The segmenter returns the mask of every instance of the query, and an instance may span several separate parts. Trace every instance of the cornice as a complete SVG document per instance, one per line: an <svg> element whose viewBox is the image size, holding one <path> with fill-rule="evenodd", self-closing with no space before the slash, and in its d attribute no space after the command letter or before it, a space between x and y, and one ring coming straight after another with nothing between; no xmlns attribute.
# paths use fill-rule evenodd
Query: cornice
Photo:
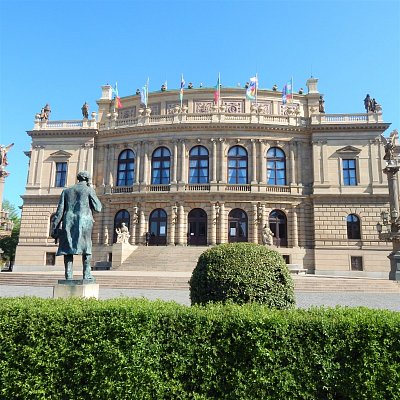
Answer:
<svg viewBox="0 0 400 400"><path fill-rule="evenodd" d="M391 123L372 123L368 124L319 124L309 125L308 128L312 133L324 131L350 131L348 130L355 131L373 131L380 130L384 131L390 127Z"/></svg>
<svg viewBox="0 0 400 400"><path fill-rule="evenodd" d="M91 129L67 130L63 129L63 130L37 130L26 131L28 135L32 137L32 138L37 137L53 137L58 136L79 137L83 137L81 136L88 137L93 137L97 135L98 135L99 131L96 129Z"/></svg>

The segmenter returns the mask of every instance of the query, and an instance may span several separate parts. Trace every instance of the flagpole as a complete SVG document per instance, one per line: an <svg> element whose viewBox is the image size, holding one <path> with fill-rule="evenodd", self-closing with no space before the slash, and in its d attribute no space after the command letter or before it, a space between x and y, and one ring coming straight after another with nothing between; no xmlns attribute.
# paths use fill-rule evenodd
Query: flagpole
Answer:
<svg viewBox="0 0 400 400"><path fill-rule="evenodd" d="M294 90L293 79L293 75L291 78L291 87L292 91L291 102L293 105L294 95Z"/></svg>
<svg viewBox="0 0 400 400"><path fill-rule="evenodd" d="M147 109L148 105L148 101L149 87L149 78L148 76L146 87L147 85L146 96L146 104L147 102L146 107Z"/></svg>
<svg viewBox="0 0 400 400"><path fill-rule="evenodd" d="M221 82L220 77L220 73L219 71L218 82L218 102L217 106L218 104L218 110L220 107L220 96L221 98L220 93Z"/></svg>
<svg viewBox="0 0 400 400"><path fill-rule="evenodd" d="M258 72L256 72L256 90L255 95L256 105L259 103L257 103L258 87Z"/></svg>

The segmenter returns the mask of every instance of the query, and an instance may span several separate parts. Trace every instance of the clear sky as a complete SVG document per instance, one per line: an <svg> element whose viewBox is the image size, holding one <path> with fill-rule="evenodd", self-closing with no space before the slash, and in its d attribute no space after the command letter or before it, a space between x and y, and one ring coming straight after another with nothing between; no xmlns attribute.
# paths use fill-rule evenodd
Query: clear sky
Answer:
<svg viewBox="0 0 400 400"><path fill-rule="evenodd" d="M350 0L323 1L181 0L130 0L42 1L0 0L0 144L16 143L8 154L10 176L6 180L4 197L19 207L26 183L28 159L23 152L30 150L30 138L25 132L33 128L34 115L47 103L51 104L51 120L81 119L81 106L87 100L91 111L96 109L96 101L101 95L101 84L118 82L120 96L131 95L150 78L150 91L159 89L166 79L170 89L178 87L181 73L196 86L214 86L220 71L222 86L242 85L258 72L260 88L270 88L276 83L280 89L293 75L295 91L303 87L311 74L319 80L318 88L324 95L326 113L364 113L363 98L368 93L382 105L384 121L393 123L388 132L400 126L399 84L400 66L400 1Z"/></svg>

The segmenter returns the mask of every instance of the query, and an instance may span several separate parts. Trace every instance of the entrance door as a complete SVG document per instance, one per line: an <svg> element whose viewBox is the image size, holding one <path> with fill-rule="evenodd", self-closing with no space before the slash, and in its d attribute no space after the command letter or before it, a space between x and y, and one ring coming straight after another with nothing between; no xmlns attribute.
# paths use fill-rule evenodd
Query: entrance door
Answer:
<svg viewBox="0 0 400 400"><path fill-rule="evenodd" d="M207 215L205 211L201 209L197 208L190 211L188 217L188 225L189 229L188 234L188 245L207 245Z"/></svg>
<svg viewBox="0 0 400 400"><path fill-rule="evenodd" d="M228 243L243 242L248 242L248 221L247 214L243 210L239 209L234 209L229 213L228 220Z"/></svg>
<svg viewBox="0 0 400 400"><path fill-rule="evenodd" d="M150 236L149 245L153 245L155 246L162 245L166 245L167 241L167 216L166 212L162 209L156 209L150 214L149 223L149 228Z"/></svg>
<svg viewBox="0 0 400 400"><path fill-rule="evenodd" d="M285 214L279 210L273 210L269 216L269 222L270 228L274 235L273 241L275 246L280 247L287 247L287 222Z"/></svg>

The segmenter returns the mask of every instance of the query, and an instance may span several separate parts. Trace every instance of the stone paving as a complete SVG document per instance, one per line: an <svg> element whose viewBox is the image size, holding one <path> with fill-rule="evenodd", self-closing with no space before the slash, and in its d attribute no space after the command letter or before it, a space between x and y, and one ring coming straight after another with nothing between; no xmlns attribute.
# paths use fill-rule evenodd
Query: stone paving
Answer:
<svg viewBox="0 0 400 400"><path fill-rule="evenodd" d="M400 311L400 295L395 293L384 293L380 294L374 293L344 292L326 292L324 293L296 293L296 303L299 308L308 308L314 306L319 306L334 307L338 305L354 307L361 306L377 309L386 309L396 311ZM99 299L106 299L124 297L143 297L152 300L160 299L166 301L173 301L185 305L190 305L189 290L166 290L144 289L122 289L102 288L100 285ZM8 286L0 285L0 297L34 296L44 298L52 298L53 292L53 287L13 286Z"/></svg>

